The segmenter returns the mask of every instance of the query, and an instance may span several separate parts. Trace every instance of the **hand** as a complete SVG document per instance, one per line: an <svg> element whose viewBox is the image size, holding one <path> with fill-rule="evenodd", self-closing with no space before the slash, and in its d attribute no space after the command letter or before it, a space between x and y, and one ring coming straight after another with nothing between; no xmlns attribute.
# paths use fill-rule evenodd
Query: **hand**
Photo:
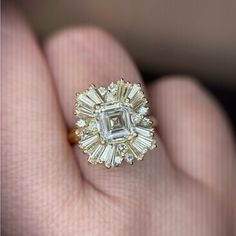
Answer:
<svg viewBox="0 0 236 236"><path fill-rule="evenodd" d="M85 90L89 84L106 85L123 77L132 82L141 82L140 76L133 62L124 50L115 40L99 29L87 27L68 29L55 34L44 43L44 51L39 47L34 36L24 18L11 6L5 6L3 10L3 21L2 34L3 38L2 105L2 136L3 140L2 175L2 227L4 235L29 236L74 235L142 235L190 235L213 236L233 234L235 211L235 184L236 176L235 149L230 129L227 121L212 97L192 79L181 76L168 77L145 88L151 104L152 113L157 117L160 131L160 140L158 137L158 148L146 155L144 161L138 162L133 166L127 165L109 170L99 166L89 166L85 157L77 147L72 147L67 141L67 129L72 126L74 121L73 111L75 92Z"/></svg>

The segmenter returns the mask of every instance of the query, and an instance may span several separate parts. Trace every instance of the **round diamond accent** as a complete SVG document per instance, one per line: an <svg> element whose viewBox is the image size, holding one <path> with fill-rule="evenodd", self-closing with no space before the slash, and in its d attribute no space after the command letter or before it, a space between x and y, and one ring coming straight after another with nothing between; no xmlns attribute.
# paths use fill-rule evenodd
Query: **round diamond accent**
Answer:
<svg viewBox="0 0 236 236"><path fill-rule="evenodd" d="M88 126L88 129L91 131L96 131L97 130L97 126L96 122L92 121L91 121Z"/></svg>
<svg viewBox="0 0 236 236"><path fill-rule="evenodd" d="M84 130L79 133L81 140L83 140L87 138L88 136L87 132Z"/></svg>
<svg viewBox="0 0 236 236"><path fill-rule="evenodd" d="M115 164L119 164L118 165L122 163L123 159L119 156L115 156L115 160L114 158Z"/></svg>
<svg viewBox="0 0 236 236"><path fill-rule="evenodd" d="M118 86L112 82L109 86L108 89L112 92L110 93L115 94L117 91L118 90Z"/></svg>
<svg viewBox="0 0 236 236"><path fill-rule="evenodd" d="M79 119L76 123L77 126L80 127L85 127L86 126L86 122L82 119Z"/></svg>
<svg viewBox="0 0 236 236"><path fill-rule="evenodd" d="M127 155L125 158L125 159L129 164L133 164L134 161L134 157L131 155Z"/></svg>
<svg viewBox="0 0 236 236"><path fill-rule="evenodd" d="M99 93L103 96L105 95L107 91L106 88L102 87L99 87L98 89Z"/></svg>
<svg viewBox="0 0 236 236"><path fill-rule="evenodd" d="M119 144L118 146L118 150L122 152L126 150L127 149L126 145L122 143L123 144Z"/></svg>
<svg viewBox="0 0 236 236"><path fill-rule="evenodd" d="M148 107L143 107L145 106L141 107L140 106L139 113L142 115L146 115L148 111Z"/></svg>
<svg viewBox="0 0 236 236"><path fill-rule="evenodd" d="M145 119L144 117L141 124L145 126L148 126L153 123L151 121L150 119L145 117Z"/></svg>
<svg viewBox="0 0 236 236"><path fill-rule="evenodd" d="M108 102L112 102L114 99L114 97L112 93L107 93L106 96L106 101Z"/></svg>
<svg viewBox="0 0 236 236"><path fill-rule="evenodd" d="M133 123L138 124L142 118L141 115L140 115L136 113L135 113L131 115L131 120L132 118Z"/></svg>

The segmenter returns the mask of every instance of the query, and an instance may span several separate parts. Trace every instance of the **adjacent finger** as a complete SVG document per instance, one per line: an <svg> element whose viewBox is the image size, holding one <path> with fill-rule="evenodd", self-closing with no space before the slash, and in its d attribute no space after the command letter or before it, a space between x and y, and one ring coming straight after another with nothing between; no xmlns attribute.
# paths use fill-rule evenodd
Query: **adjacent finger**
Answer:
<svg viewBox="0 0 236 236"><path fill-rule="evenodd" d="M216 188L227 192L226 189L232 188L234 184L235 174L235 152L231 132L227 122L222 112L216 104L213 98L202 89L194 80L179 76L175 76L168 78L168 77L158 82L151 85L148 90L152 103L152 108L155 114L158 118L158 123L163 140L172 159L176 166L181 169L189 175Z"/></svg>
<svg viewBox="0 0 236 236"><path fill-rule="evenodd" d="M62 224L59 228L63 226L65 219L61 216L67 216L69 205L63 209L63 215L56 213L58 206L66 205L68 200L71 202L78 199L78 191L80 191L80 178L78 174L78 169L74 160L72 151L66 140L66 131L64 122L58 104L50 75L45 62L34 37L25 20L12 5L4 5L3 10L2 35L2 87L3 85L2 93L2 139L3 143L2 148L3 153L2 162L2 224L3 230L6 235L49 235L49 231L55 230L54 225L50 223L55 216L57 216L57 222Z"/></svg>

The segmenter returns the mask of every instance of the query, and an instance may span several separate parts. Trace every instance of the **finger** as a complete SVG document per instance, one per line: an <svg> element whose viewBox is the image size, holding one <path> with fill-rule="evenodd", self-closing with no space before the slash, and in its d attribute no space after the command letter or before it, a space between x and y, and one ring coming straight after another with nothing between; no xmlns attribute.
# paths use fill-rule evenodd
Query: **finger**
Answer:
<svg viewBox="0 0 236 236"><path fill-rule="evenodd" d="M151 97L153 110L158 119L159 128L168 152L176 166L191 176L210 185L215 187L219 190L224 191L229 187L233 187L233 178L235 169L234 150L232 138L230 129L224 116L216 104L213 98L208 94L195 82L191 79L176 76L164 79L150 86L148 92Z"/></svg>
<svg viewBox="0 0 236 236"><path fill-rule="evenodd" d="M37 45L35 39L26 22L14 7L10 5L6 5L3 9L2 40L3 52L2 69L2 83L3 87L2 102L3 106L2 111L2 133L3 143L2 147L4 156L2 158L2 200L3 210L2 208L3 229L6 235L48 235L47 230L52 230L52 225L48 225L56 211L58 207L66 203L69 195L70 201L78 197L78 193L80 185L77 167L72 156L71 148L66 141L66 129L58 105L50 76L47 69L45 62ZM61 215L58 218L58 222L64 224ZM69 206L64 209L63 216L68 210Z"/></svg>
<svg viewBox="0 0 236 236"><path fill-rule="evenodd" d="M104 32L100 30L92 28L79 28L65 31L55 35L47 41L45 48L50 67L53 72L55 82L64 115L70 127L74 121L73 113L74 107L74 98L76 92L85 90L92 83L98 86L106 86L110 82L119 80L122 77L131 82L142 82L135 66L127 54L118 43ZM125 177L132 176L134 180L138 175L142 175L143 179L147 180L147 176L152 172L149 168L151 164L159 169L162 165L156 166L157 158L153 158L153 162L147 161L139 164L139 167L129 168L117 168L109 171L102 167L93 167L88 165L85 155L78 152L78 147L75 147L79 160L81 168L86 179L92 183L94 183L102 189L106 188L111 192L111 186L115 186L125 184ZM153 168L153 174L158 170ZM114 194L114 187L112 190Z"/></svg>
<svg viewBox="0 0 236 236"><path fill-rule="evenodd" d="M138 71L129 57L117 43L104 32L98 29L90 28L84 28L68 30L59 33L48 39L45 46L50 66L53 71L54 77L58 91L60 101L62 105L64 114L69 126L72 126L74 122L74 117L72 116L74 109L75 92L86 90L90 84L94 83L98 86L103 86L122 78L126 78L131 82L135 82L142 83Z"/></svg>

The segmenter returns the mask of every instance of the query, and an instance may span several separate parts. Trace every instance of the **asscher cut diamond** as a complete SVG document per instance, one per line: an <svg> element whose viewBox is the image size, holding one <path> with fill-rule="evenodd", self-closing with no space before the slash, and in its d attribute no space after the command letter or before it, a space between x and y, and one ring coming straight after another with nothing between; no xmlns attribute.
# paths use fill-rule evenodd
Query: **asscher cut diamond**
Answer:
<svg viewBox="0 0 236 236"><path fill-rule="evenodd" d="M119 142L127 140L129 136L133 135L133 124L131 120L130 114L131 110L130 107L129 107L124 104L120 103L117 103L113 104L107 104L101 108L99 112L98 113L97 118L99 126L100 135L103 140L107 142Z"/></svg>

